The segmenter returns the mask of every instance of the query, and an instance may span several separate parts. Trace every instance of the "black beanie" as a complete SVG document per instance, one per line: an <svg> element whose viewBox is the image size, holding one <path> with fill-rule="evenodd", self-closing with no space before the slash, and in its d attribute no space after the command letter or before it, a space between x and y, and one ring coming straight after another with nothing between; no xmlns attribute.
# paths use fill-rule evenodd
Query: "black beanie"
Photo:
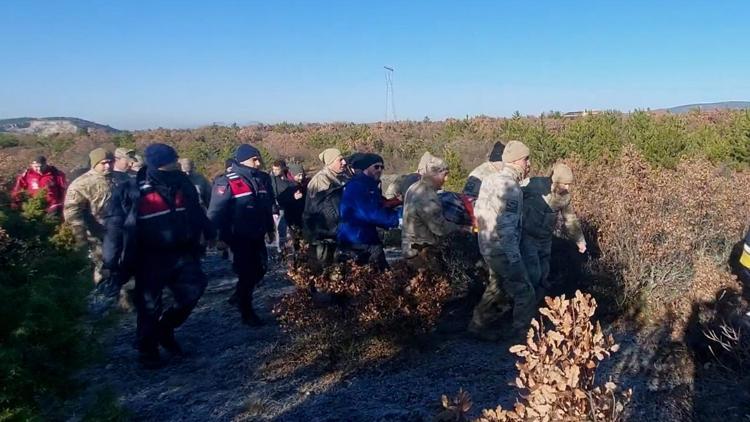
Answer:
<svg viewBox="0 0 750 422"><path fill-rule="evenodd" d="M377 154L371 153L365 153L355 161L352 165L353 168L360 170L364 170L373 165L377 163L384 163L382 157Z"/></svg>
<svg viewBox="0 0 750 422"><path fill-rule="evenodd" d="M235 153L234 158L238 163L245 161L253 157L261 157L260 151L256 148L248 144L241 144L237 149Z"/></svg>
<svg viewBox="0 0 750 422"><path fill-rule="evenodd" d="M489 156L489 161L492 162L501 162L504 149L505 149L505 145L503 144L499 141L497 141L493 146Z"/></svg>
<svg viewBox="0 0 750 422"><path fill-rule="evenodd" d="M33 161L41 165L46 165L47 162L46 157L39 155L41 156L37 156Z"/></svg>
<svg viewBox="0 0 750 422"><path fill-rule="evenodd" d="M171 146L161 143L154 143L147 146L144 152L144 158L147 166L155 169L176 162L178 158L176 151Z"/></svg>

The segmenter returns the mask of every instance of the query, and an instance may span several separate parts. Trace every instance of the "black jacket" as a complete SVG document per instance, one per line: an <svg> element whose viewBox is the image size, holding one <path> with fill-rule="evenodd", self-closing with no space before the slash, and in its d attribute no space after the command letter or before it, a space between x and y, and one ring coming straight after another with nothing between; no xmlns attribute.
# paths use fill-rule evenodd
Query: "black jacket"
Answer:
<svg viewBox="0 0 750 422"><path fill-rule="evenodd" d="M136 177L117 186L110 201L105 218L106 232L103 245L103 254L104 268L131 274L137 264L138 254L164 254L197 253L201 251L201 236L211 241L216 235L199 202L196 190L188 178L179 171L165 173L163 181L147 175L147 168L142 168Z"/></svg>
<svg viewBox="0 0 750 422"><path fill-rule="evenodd" d="M269 233L274 232L273 207L275 201L270 176L265 172L237 164L234 164L230 172L216 178L213 185L208 217L220 234L221 240L227 241L231 245L244 239L258 239Z"/></svg>

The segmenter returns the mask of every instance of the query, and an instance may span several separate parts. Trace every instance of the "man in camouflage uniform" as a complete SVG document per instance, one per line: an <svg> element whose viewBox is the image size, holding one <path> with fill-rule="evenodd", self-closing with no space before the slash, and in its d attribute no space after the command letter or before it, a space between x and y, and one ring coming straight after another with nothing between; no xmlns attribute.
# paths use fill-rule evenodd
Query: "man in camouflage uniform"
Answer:
<svg viewBox="0 0 750 422"><path fill-rule="evenodd" d="M87 172L74 180L69 187L66 194L63 211L65 220L70 226L80 246L88 246L91 258L94 264L94 282L98 285L102 280L102 241L105 233L104 220L107 205L111 197L114 185L112 173L113 154L101 148L97 148L89 154L91 169Z"/></svg>
<svg viewBox="0 0 750 422"><path fill-rule="evenodd" d="M441 189L447 179L449 170L447 165L442 159L429 155L420 169L421 179L409 187L404 196L402 236L402 247L403 255L409 264L415 267L424 267L433 263L436 254L435 247L439 242L441 238L459 229L457 224L447 221L443 214L442 204L436 191Z"/></svg>
<svg viewBox="0 0 750 422"><path fill-rule="evenodd" d="M524 193L523 210L523 234L521 242L521 250L525 266L529 276L529 281L536 291L537 299L541 299L547 286L547 278L549 274L552 243L552 238L559 218L563 222L564 234L576 243L579 252L583 254L586 250L586 243L580 224L572 207L570 189L574 181L573 174L569 167L564 164L558 164L553 167L552 177L534 177L522 188Z"/></svg>
<svg viewBox="0 0 750 422"><path fill-rule="evenodd" d="M475 168L470 174L463 190L463 193L473 198L478 198L482 182L484 180L491 175L500 172L503 167L502 156L505 146L499 141L493 145L493 148L490 153L488 161Z"/></svg>
<svg viewBox="0 0 750 422"><path fill-rule="evenodd" d="M135 177L135 174L132 170L132 166L135 159L135 150L127 148L116 148L114 155L114 161L112 171L112 177L116 185L119 185L123 183L127 183L131 178Z"/></svg>
<svg viewBox="0 0 750 422"><path fill-rule="evenodd" d="M482 339L493 341L500 338L500 332L496 326L502 314L504 302L504 292L513 298L513 329L505 334L512 336L519 334L527 327L535 311L535 292L529 281L520 251L523 203L523 195L519 182L527 176L530 167L529 150L522 142L510 141L506 146L502 157L504 166L500 172L491 175L483 181L475 207L475 214L479 227L478 241L480 250L490 270L490 279L480 303L475 307L472 319L468 328L470 332Z"/></svg>
<svg viewBox="0 0 750 422"><path fill-rule="evenodd" d="M349 179L346 167L347 163L340 151L334 148L329 148L319 154L319 159L325 165L322 169L312 177L307 186L305 209L303 216L303 221L309 219L310 209L316 195L323 194L332 188L343 186ZM335 250L335 239L316 239L308 238L316 259L323 264L327 264L333 261Z"/></svg>

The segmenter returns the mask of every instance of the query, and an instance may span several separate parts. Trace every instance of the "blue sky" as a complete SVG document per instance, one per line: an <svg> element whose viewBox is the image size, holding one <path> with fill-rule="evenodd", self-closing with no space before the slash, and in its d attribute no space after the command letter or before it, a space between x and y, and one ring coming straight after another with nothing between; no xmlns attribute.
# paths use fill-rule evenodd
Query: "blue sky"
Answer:
<svg viewBox="0 0 750 422"><path fill-rule="evenodd" d="M478 115L507 116L517 110L526 115L551 110L658 108L696 102L750 99L750 55L748 51L750 2L744 1L555 1L402 1L83 1L4 0L0 5L3 17L0 32L0 118L27 116L75 116L126 129L158 127L191 127L215 122L344 121L369 122L385 118L385 64L395 67L394 84L397 116L401 119L438 119Z"/></svg>

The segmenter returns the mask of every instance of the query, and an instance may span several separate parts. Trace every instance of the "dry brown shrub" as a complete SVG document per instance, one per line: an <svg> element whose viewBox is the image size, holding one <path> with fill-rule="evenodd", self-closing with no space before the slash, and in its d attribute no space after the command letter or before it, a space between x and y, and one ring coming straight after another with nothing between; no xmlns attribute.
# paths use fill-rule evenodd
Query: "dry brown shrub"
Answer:
<svg viewBox="0 0 750 422"><path fill-rule="evenodd" d="M443 305L452 295L450 284L444 276L423 269L417 270L412 269L402 262L395 262L391 269L381 272L369 266L360 266L349 262L337 263L319 272L307 259L307 255L303 250L300 254L301 259L291 263L288 274L297 289L280 299L273 311L284 330L293 334L294 338L303 340L309 351L314 351L318 360L328 360L331 365L341 363L348 365L379 360L389 357L404 344L414 340L418 335L429 332L436 324L441 314ZM322 304L319 299L322 294L330 299Z"/></svg>
<svg viewBox="0 0 750 422"><path fill-rule="evenodd" d="M493 410L484 410L477 422L523 421L616 421L621 420L625 407L630 400L632 390L621 391L611 380L603 385L595 385L595 375L598 364L620 348L610 335L604 335L598 322L594 325L590 321L596 309L596 301L589 295L576 291L574 299L567 299L563 296L545 299L547 306L540 309L541 317L532 321L525 344L515 345L509 351L522 359L515 364L519 372L514 385L521 391L520 398L512 409L505 410L500 406ZM462 420L471 405L468 395L462 392L452 402L443 395L444 420Z"/></svg>
<svg viewBox="0 0 750 422"><path fill-rule="evenodd" d="M596 274L604 274L605 285L590 286L594 292L614 298L619 312L627 310L639 310L651 320L658 320L672 310L680 311L678 319L686 319L689 306L697 294L711 295L731 282L719 274L727 271L726 263L733 245L741 238L750 213L750 194L746 188L750 182L750 174L732 172L700 160L684 160L673 170L652 168L633 147L626 147L617 162L593 166L572 161L579 188L575 194L575 204L580 217L597 230L594 234L601 253L599 258L591 263L591 270ZM713 263L711 272L706 270L709 261Z"/></svg>

